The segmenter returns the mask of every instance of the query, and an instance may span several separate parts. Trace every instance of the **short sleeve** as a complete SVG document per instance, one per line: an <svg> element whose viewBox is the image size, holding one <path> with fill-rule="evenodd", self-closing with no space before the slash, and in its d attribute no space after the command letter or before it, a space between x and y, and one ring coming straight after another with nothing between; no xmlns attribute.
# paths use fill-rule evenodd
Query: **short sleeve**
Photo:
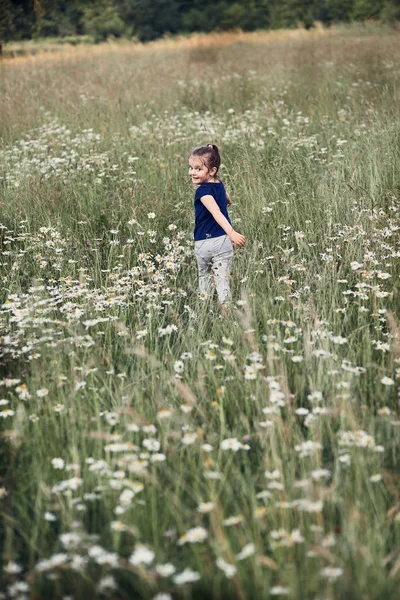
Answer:
<svg viewBox="0 0 400 600"><path fill-rule="evenodd" d="M211 184L203 183L195 190L195 195L194 199L197 200L201 199L204 196L208 195L212 195L213 196L212 192L212 188Z"/></svg>

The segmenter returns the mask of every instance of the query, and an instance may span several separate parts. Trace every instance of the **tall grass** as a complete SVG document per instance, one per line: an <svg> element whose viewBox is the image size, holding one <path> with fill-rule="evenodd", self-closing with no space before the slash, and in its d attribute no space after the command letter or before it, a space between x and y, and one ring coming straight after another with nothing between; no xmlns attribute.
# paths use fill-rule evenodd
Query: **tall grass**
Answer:
<svg viewBox="0 0 400 600"><path fill-rule="evenodd" d="M333 29L328 32L214 36L140 46L120 43L1 63L1 336L2 468L1 475L3 586L5 598L203 598L397 598L400 572L398 471L400 426L398 410L399 345L398 314L399 73L397 36L380 31ZM232 278L233 300L227 319L221 319L216 301L199 299L192 244L193 192L187 180L187 158L192 147L212 140L220 145L223 161L221 175L234 201L230 213L235 227L248 238L246 248L236 251Z"/></svg>

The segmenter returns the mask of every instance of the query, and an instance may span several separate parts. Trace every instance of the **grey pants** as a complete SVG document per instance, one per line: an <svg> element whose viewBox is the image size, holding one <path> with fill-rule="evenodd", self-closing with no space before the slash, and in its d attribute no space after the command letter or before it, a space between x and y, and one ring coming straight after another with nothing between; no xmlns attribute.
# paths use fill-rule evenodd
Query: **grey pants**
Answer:
<svg viewBox="0 0 400 600"><path fill-rule="evenodd" d="M232 243L227 235L217 237L203 240L195 241L195 255L198 263L199 283L199 290L201 294L210 295L212 287L212 279L214 278L219 301L224 304L231 296L229 280L233 257L233 248Z"/></svg>

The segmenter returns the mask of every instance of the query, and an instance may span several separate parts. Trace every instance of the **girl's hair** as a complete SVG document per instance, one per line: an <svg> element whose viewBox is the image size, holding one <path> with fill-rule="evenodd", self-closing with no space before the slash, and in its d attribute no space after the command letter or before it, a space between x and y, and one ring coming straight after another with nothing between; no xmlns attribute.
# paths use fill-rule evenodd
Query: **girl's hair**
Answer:
<svg viewBox="0 0 400 600"><path fill-rule="evenodd" d="M221 163L220 153L217 145L213 144L208 144L194 149L191 154L191 156L195 156L203 158L204 161L209 170L216 167L216 173L217 173Z"/></svg>

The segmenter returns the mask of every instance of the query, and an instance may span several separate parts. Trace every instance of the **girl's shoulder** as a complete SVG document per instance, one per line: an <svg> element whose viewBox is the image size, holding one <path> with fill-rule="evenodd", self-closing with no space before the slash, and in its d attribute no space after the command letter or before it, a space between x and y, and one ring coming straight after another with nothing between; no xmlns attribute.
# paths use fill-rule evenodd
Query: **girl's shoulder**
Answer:
<svg viewBox="0 0 400 600"><path fill-rule="evenodd" d="M209 186L210 185L213 187L211 188L217 191L224 190L225 190L225 188L224 184L220 179L219 181L213 182L209 182Z"/></svg>
<svg viewBox="0 0 400 600"><path fill-rule="evenodd" d="M195 192L195 200L199 199L205 195L211 195L218 198L220 194L226 193L225 188L222 182L218 181L219 182L206 182L202 183L196 187Z"/></svg>

